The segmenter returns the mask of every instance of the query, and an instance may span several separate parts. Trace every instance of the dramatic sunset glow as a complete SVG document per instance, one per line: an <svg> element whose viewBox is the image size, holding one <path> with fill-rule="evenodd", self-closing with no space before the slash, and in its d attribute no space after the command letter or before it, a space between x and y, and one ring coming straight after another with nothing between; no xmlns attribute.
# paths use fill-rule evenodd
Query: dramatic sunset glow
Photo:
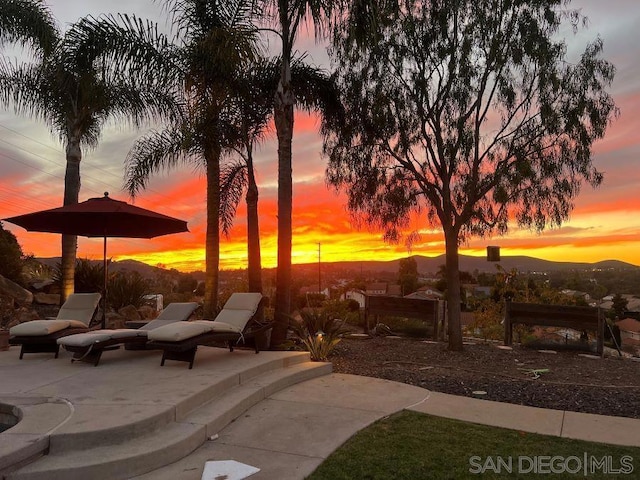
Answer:
<svg viewBox="0 0 640 480"><path fill-rule="evenodd" d="M599 36L604 40L604 57L616 65L617 73L611 92L622 113L595 148L595 164L606 176L598 190L584 186L569 220L563 227L538 234L513 228L507 236L471 240L460 249L463 254L484 256L486 245L501 245L502 255L525 255L559 261L593 261L619 259L640 266L640 170L637 165L640 155L640 71L640 4L634 0L573 0L571 7L580 9L590 20L588 29L570 37L569 53L583 51L585 43ZM294 137L294 212L293 263L317 262L320 242L322 260L328 262L347 260L391 260L411 254L435 256L445 252L442 232L417 217L409 229L422 235L409 252L404 244L388 245L383 242L381 233L357 228L352 224L345 206L345 196L326 187L324 176L326 161L321 155L322 141L318 133L319 121L312 115L297 113ZM37 120L0 112L0 218L61 206L65 165L64 149ZM109 239L108 256L116 260L132 259L185 271L204 269L205 207L205 184L203 171L185 168L166 172L154 178L149 187L134 200L134 204L187 220L190 232L151 239ZM143 133L123 125L105 127L98 149L83 152L81 201L109 191L112 198L131 201L122 189L124 157L135 140ZM259 208L263 267L276 267L277 221L277 143L273 134L256 151L257 178L260 191ZM126 12L164 22L160 5L152 0L106 3L95 0L74 1L52 0L47 2L62 25L88 14ZM246 207L241 203L233 230L221 243L221 267L226 269L246 267ZM19 227L4 223L17 237L25 253L41 257L60 256L60 235L30 233ZM102 240L79 238L78 258L102 259ZM327 66L324 48L302 38L298 49L309 49L312 60Z"/></svg>

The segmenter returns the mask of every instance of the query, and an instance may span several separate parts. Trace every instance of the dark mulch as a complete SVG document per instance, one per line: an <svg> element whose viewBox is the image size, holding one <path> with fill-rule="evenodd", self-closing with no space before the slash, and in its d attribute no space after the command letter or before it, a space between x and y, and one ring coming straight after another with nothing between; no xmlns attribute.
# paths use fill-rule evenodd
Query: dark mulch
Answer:
<svg viewBox="0 0 640 480"><path fill-rule="evenodd" d="M640 418L640 362L615 356L594 359L580 356L579 352L558 350L556 354L545 353L529 348L514 346L512 350L501 350L494 344L480 342L464 346L464 352L450 352L445 343L429 343L418 339L375 337L363 339L343 339L336 347L329 359L333 364L334 372L376 377L419 386L433 391L537 407L634 418ZM548 369L536 378L531 370ZM485 391L486 395L473 394L477 391Z"/></svg>

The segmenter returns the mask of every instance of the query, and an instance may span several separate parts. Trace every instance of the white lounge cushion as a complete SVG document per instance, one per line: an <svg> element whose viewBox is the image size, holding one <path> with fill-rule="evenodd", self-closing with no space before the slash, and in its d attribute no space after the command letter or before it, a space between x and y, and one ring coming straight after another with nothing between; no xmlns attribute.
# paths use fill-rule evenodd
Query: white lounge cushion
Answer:
<svg viewBox="0 0 640 480"><path fill-rule="evenodd" d="M148 339L154 341L160 341L177 342L203 334L211 331L214 322L208 321L196 321L192 322L177 322L156 328L148 332Z"/></svg>
<svg viewBox="0 0 640 480"><path fill-rule="evenodd" d="M35 320L23 323L15 326L10 329L10 335L21 336L45 336L69 328L87 328L86 324L77 320L67 320L55 319L53 320Z"/></svg>
<svg viewBox="0 0 640 480"><path fill-rule="evenodd" d="M149 322L139 329L148 331L177 321L186 321L197 308L198 308L199 304L195 302L173 302L168 305L164 309L158 316L157 318Z"/></svg>
<svg viewBox="0 0 640 480"><path fill-rule="evenodd" d="M88 326L92 319L101 297L100 293L75 293L70 295L61 307L57 315L57 319L71 319L83 322L85 326Z"/></svg>
<svg viewBox="0 0 640 480"><path fill-rule="evenodd" d="M255 313L255 311L249 310L228 310L224 309L217 315L214 321L216 323L225 323L223 324L234 326L236 330L241 332Z"/></svg>
<svg viewBox="0 0 640 480"><path fill-rule="evenodd" d="M106 329L71 335L58 339L57 342L59 345L76 347L87 347L96 343L104 342L115 339L116 340L132 337L144 336L145 338L147 332L133 329Z"/></svg>
<svg viewBox="0 0 640 480"><path fill-rule="evenodd" d="M223 308L225 310L253 310L254 314L257 309L260 301L263 295L259 293L233 293L230 297L225 304Z"/></svg>
<svg viewBox="0 0 640 480"><path fill-rule="evenodd" d="M224 333L242 333L247 324L256 312L263 296L259 293L233 293L225 304L223 310L219 313L214 321L201 320L190 322L179 322L164 326L159 327L149 331L148 340L171 342L177 342L198 336L202 334L211 332Z"/></svg>
<svg viewBox="0 0 640 480"><path fill-rule="evenodd" d="M241 333L242 329L238 328L236 325L232 325L224 322L222 322L216 319L213 323L211 331L218 333Z"/></svg>

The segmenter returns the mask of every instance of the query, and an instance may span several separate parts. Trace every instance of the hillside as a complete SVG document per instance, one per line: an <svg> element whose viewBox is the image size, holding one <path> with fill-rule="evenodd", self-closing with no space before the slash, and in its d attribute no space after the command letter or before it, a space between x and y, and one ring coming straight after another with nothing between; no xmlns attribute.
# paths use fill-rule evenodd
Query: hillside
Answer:
<svg viewBox="0 0 640 480"><path fill-rule="evenodd" d="M640 267L624 262L616 260L610 260L593 263L557 262L549 261L527 256L503 256L499 264L504 268L509 270L514 268L523 273L532 272L544 272L582 270L640 269ZM373 272L389 272L398 273L400 259L389 261L322 262L323 270L336 270L368 273ZM109 268L111 272L126 271L136 271L144 277L151 278L166 270L133 260L112 261ZM477 257L460 255L460 269L464 271L495 272L496 268L495 263L487 261L485 257ZM414 255L418 267L418 271L422 274L435 273L445 262L444 255L433 257ZM317 271L317 263L293 265L294 272ZM61 261L59 257L39 258L37 260L47 265L54 266ZM196 278L200 279L202 272L197 272Z"/></svg>
<svg viewBox="0 0 640 480"><path fill-rule="evenodd" d="M497 262L504 268L508 270L515 268L520 272L550 272L555 271L627 269L635 269L640 267L624 262L616 260L608 260L594 263L556 262L525 256L502 256L501 261ZM376 261L323 263L323 265L331 265L339 268L366 272L377 271L383 271L398 272L400 259L384 262ZM479 257L460 255L460 270L472 272L476 270L480 272L495 272L496 267L494 262L488 262L485 257ZM414 255L419 273L437 272L440 266L445 264L445 255L430 257Z"/></svg>

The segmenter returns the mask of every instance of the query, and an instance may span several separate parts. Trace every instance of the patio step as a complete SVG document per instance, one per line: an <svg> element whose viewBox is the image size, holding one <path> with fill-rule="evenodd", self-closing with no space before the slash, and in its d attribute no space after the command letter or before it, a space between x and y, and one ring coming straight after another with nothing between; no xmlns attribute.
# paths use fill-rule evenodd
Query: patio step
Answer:
<svg viewBox="0 0 640 480"><path fill-rule="evenodd" d="M168 423L156 422L154 428L147 431L140 425L133 427L128 438L124 428L109 433L93 434L84 433L70 442L67 437L47 455L7 476L7 480L58 480L76 478L91 480L110 480L125 479L161 468L182 458L193 451L252 406L276 392L299 382L331 373L332 364L293 360L291 365L272 368L262 366L239 374L240 381L223 392L217 391L207 399L199 394L175 407L175 420ZM92 442L90 446L78 444L73 448L74 441L83 440ZM97 444L99 435L107 441ZM56 443L53 434L51 444Z"/></svg>
<svg viewBox="0 0 640 480"><path fill-rule="evenodd" d="M275 359L230 375L204 387L199 391L175 405L157 409L155 413L150 413L149 409L132 414L119 424L112 420L87 431L72 431L68 427L63 431L59 431L51 435L49 443L50 454L121 443L135 437L139 437L158 430L173 422L182 420L191 412L208 403L214 401L232 389L249 381L258 376L309 361L309 355L301 352L284 359ZM102 413L102 416L116 416L121 414L118 405Z"/></svg>

